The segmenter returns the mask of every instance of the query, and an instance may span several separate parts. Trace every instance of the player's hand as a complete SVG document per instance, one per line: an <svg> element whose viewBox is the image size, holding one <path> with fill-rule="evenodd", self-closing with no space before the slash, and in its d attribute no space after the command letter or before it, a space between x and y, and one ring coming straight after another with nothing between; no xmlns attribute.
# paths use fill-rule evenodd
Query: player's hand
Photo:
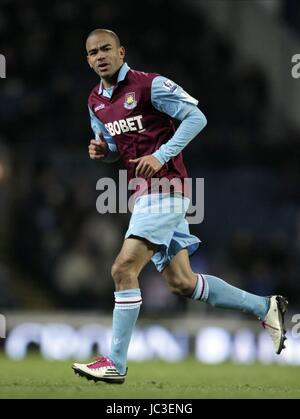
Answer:
<svg viewBox="0 0 300 419"><path fill-rule="evenodd" d="M99 139L98 141L94 139L91 140L88 148L89 152L89 157L93 160L100 160L105 157L108 151L108 146L106 141L105 140L102 132L99 132Z"/></svg>
<svg viewBox="0 0 300 419"><path fill-rule="evenodd" d="M152 177L155 173L159 171L163 165L153 156L152 155L148 155L138 158L134 159L130 159L129 162L137 164L135 175L137 177L142 176L146 178Z"/></svg>

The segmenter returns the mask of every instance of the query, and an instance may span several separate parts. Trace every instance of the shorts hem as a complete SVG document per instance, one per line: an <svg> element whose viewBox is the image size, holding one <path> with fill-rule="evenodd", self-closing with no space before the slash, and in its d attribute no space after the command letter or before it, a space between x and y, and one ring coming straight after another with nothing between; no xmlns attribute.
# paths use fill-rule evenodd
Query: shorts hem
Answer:
<svg viewBox="0 0 300 419"><path fill-rule="evenodd" d="M172 256L170 260L169 260L165 263L163 265L160 269L155 265L158 272L160 273L169 265L172 260L180 251L184 249L188 249L189 247L198 243L198 245L196 249L190 254L188 254L189 258L190 259L195 253L199 251L201 243L201 241L193 243L192 243L185 247L182 247L177 250Z"/></svg>
<svg viewBox="0 0 300 419"><path fill-rule="evenodd" d="M138 239L142 241L145 241L153 245L158 246L159 249L162 246L168 247L167 246L165 243L159 243L149 240L149 238L140 234L132 234L134 233L125 236L125 240L129 238L134 238ZM156 250L159 251L159 250L160 249Z"/></svg>

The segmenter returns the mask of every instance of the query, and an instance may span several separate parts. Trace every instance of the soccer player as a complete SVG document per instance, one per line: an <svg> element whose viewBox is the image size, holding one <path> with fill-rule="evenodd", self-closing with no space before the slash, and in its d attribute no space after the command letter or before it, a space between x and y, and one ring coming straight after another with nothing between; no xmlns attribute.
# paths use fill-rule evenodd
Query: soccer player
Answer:
<svg viewBox="0 0 300 419"><path fill-rule="evenodd" d="M207 124L206 118L198 108L198 101L185 92L179 85L160 75L132 70L125 61L125 50L116 34L108 29L97 29L89 34L86 43L88 64L100 78L100 83L93 88L88 101L91 123L95 136L89 146L90 159L113 163L120 157L128 173L129 180L135 177L144 179L147 186L136 199L128 229L121 250L112 267L112 275L115 285L115 305L113 316L111 350L108 355L88 364L75 363L72 367L76 373L87 378L113 383L124 383L127 372L126 357L133 329L138 317L142 300L138 278L145 265L151 260L168 284L172 292L191 299L207 302L211 306L236 310L252 314L262 321L263 325L270 335L277 355L283 350L285 338L284 315L287 308L287 300L281 296L264 297L251 294L230 285L223 280L214 276L193 272L188 257L198 248L200 240L189 232L189 227L185 217L189 200L180 185L187 176L181 152ZM173 192L153 193L149 181L154 179L176 180ZM172 117L181 121L179 127L175 130ZM158 216L157 207L162 209Z"/></svg>

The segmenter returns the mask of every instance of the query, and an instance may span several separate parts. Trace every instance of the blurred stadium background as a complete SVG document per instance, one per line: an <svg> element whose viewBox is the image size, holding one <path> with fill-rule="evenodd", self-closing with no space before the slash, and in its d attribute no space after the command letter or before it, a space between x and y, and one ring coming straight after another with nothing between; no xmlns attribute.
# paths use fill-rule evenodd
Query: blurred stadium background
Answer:
<svg viewBox="0 0 300 419"><path fill-rule="evenodd" d="M88 0L84 2L64 0L43 3L31 0L22 5L17 0L0 0L0 52L7 60L7 79L0 79L0 311L7 321L7 339L0 339L1 350L14 359L25 357L28 348L36 345L46 358L59 359L90 356L95 345L104 353L109 341L113 286L110 276L110 267L120 247L129 216L116 214L100 215L96 212L96 181L105 175L118 179L118 165L102 165L88 160L87 145L92 137L87 109L87 96L98 80L87 66L84 47L86 35L97 26L116 30L127 50L127 63L138 70L158 72L174 80L199 100L199 107L208 117L208 127L190 145L184 154L190 176L205 178L205 217L203 223L190 227L203 241L201 249L192 259L193 267L202 272L218 275L235 285L258 294L282 293L290 299L288 326L292 328L291 316L300 312L300 140L300 81L291 77L291 57L300 51L300 6L298 1L270 0L249 1L215 0L146 0L142 1ZM253 320L240 314L212 310L207 306L180 299L171 294L150 265L141 276L143 303L139 324L129 358L140 360L153 358L180 360L191 354L204 362L219 362L230 359L240 362L258 361L300 364L300 339L291 336L287 350L280 358L274 356L269 342Z"/></svg>

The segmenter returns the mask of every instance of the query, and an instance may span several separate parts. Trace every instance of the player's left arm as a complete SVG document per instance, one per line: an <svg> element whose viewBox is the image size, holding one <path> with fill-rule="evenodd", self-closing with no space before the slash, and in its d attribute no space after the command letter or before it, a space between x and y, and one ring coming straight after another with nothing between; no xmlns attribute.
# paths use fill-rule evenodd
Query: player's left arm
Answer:
<svg viewBox="0 0 300 419"><path fill-rule="evenodd" d="M160 111L165 113L171 117L181 121L181 123L172 137L156 151L152 155L159 160L162 165L167 162L172 158L178 155L203 129L207 124L207 120L205 116L197 106L198 105L198 101L186 92L181 87L165 77L157 76L152 83L152 103L154 107Z"/></svg>
<svg viewBox="0 0 300 419"><path fill-rule="evenodd" d="M170 139L151 155L141 157L131 162L137 163L136 172L136 176L143 175L147 177L151 177L167 162L172 158L178 155L199 133L207 125L207 119L197 106L199 102L192 97L179 86L170 80L162 76L158 76L153 79L151 93L151 100L154 107L161 112L165 113L171 117L180 120L181 123L174 134Z"/></svg>

